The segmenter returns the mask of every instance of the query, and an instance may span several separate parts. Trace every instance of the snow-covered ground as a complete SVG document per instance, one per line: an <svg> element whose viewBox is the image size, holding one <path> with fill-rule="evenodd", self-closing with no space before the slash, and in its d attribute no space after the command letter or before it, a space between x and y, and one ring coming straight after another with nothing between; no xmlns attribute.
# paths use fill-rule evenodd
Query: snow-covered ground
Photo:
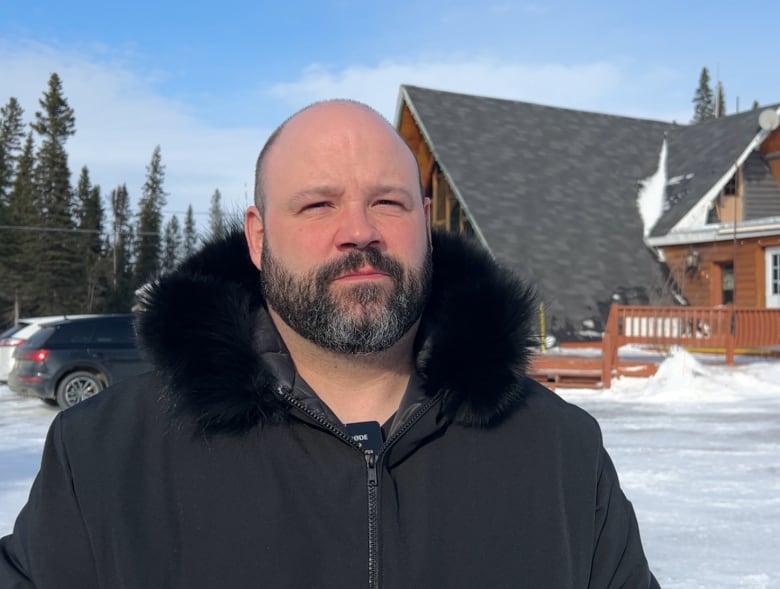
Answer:
<svg viewBox="0 0 780 589"><path fill-rule="evenodd" d="M744 362L735 367L705 364L681 350L667 358L653 379L619 379L610 391L558 390L561 395L592 413L602 425L605 442L616 464L624 489L636 508L646 551L654 571L664 589L687 589L780 588L780 361ZM0 536L11 532L16 513L21 509L38 466L46 429L57 411L35 399L19 399L0 385Z"/></svg>

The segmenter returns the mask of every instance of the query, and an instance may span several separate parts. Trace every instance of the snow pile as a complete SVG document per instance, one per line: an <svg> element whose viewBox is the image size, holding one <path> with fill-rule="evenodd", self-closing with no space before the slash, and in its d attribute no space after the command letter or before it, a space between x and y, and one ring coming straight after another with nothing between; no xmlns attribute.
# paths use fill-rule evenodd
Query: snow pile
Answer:
<svg viewBox="0 0 780 589"><path fill-rule="evenodd" d="M560 390L561 394L578 400L582 397L595 398L621 403L639 403L673 405L685 405L699 403L729 403L767 398L780 397L780 361L746 361L743 357L736 366L724 366L722 358L715 364L711 356L695 356L681 348L672 348L668 356L661 362L655 376L648 378L624 376L613 380L611 389L602 391L582 390ZM630 353L638 359L642 358L639 351ZM621 358L625 354L621 348Z"/></svg>
<svg viewBox="0 0 780 589"><path fill-rule="evenodd" d="M711 369L705 366L692 355L683 349L675 347L670 350L670 355L659 367L655 375L649 379L643 391L643 396L647 398L661 401L678 400L703 400L701 396L711 386L704 386L704 383L711 384L715 380Z"/></svg>
<svg viewBox="0 0 780 589"><path fill-rule="evenodd" d="M664 139L661 149L657 171L651 176L640 182L637 203L643 223L644 231L644 237L648 236L651 230L660 217L663 212L666 188L666 179L667 143Z"/></svg>

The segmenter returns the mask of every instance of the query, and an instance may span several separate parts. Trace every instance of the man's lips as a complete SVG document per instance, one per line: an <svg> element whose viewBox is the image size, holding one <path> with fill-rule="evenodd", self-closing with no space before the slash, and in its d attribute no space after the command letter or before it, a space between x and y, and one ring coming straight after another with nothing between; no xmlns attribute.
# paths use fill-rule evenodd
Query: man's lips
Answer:
<svg viewBox="0 0 780 589"><path fill-rule="evenodd" d="M371 268L367 268L345 273L337 277L334 281L372 280L376 280L388 277L387 273Z"/></svg>

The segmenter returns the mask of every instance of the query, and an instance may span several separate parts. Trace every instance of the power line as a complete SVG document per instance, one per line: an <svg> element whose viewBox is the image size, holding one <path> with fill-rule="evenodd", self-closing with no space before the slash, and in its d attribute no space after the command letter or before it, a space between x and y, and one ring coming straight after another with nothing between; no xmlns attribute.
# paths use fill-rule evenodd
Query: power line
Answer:
<svg viewBox="0 0 780 589"><path fill-rule="evenodd" d="M0 230L9 230L32 231L52 233L69 233L92 234L103 234L104 231L93 229L67 228L63 228L39 226L5 225L0 225ZM134 235L157 235L157 233L151 232L134 232Z"/></svg>

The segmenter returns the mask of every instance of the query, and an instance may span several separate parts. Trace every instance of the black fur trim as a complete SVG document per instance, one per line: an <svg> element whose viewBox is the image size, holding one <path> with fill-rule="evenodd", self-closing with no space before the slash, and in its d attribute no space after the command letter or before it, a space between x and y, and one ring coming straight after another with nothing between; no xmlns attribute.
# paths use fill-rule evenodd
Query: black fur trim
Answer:
<svg viewBox="0 0 780 589"><path fill-rule="evenodd" d="M206 433L243 432L255 426L284 420L288 409L275 392L277 385L257 351L257 318L264 305L259 286L259 272L251 262L242 231L237 231L208 244L175 271L154 282L145 292L138 322L139 340L166 384L166 394L174 412L192 417ZM439 233L433 233L434 280L432 294L418 334L417 367L425 379L428 395L443 394L442 410L449 419L465 425L484 427L496 423L521 403L531 340L531 322L535 312L533 291L494 262L486 250L469 238Z"/></svg>
<svg viewBox="0 0 780 589"><path fill-rule="evenodd" d="M417 357L418 370L426 377L428 394L444 393L444 413L454 421L473 426L486 426L497 422L522 401L524 394L524 377L530 356L532 322L536 308L534 291L512 274L499 267L484 248L474 240L462 236L440 233L434 237L434 279L431 301L424 316L418 340L423 342Z"/></svg>

